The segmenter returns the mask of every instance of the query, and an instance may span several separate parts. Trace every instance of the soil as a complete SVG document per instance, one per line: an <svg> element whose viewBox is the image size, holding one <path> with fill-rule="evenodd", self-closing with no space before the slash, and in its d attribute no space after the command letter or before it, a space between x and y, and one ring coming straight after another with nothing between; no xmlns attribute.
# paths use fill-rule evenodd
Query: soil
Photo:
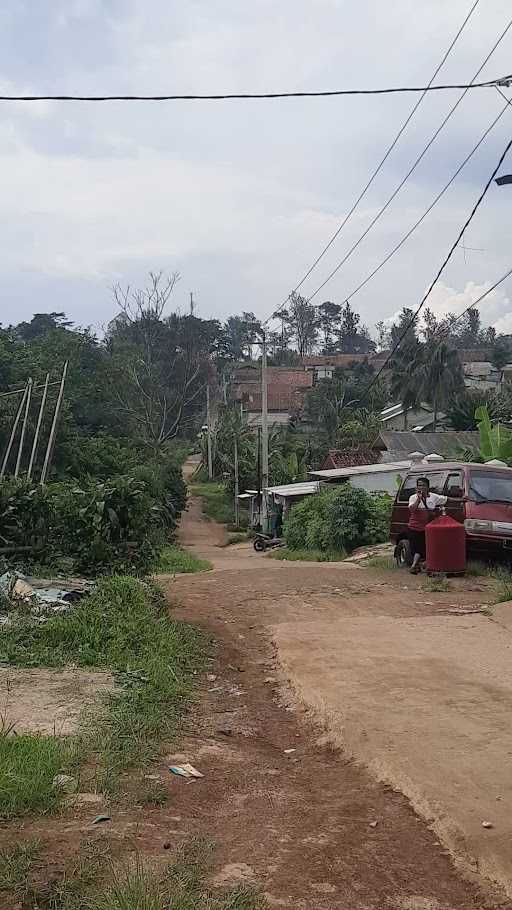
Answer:
<svg viewBox="0 0 512 910"><path fill-rule="evenodd" d="M512 910L512 901L474 870L458 868L442 840L394 784L378 781L379 771L367 769L339 746L346 707L354 702L352 725L361 713L361 740L365 729L374 745L388 728L385 713L377 724L369 709L378 681L374 664L391 660L387 652L367 660L372 682L358 694L367 673L361 648L363 634L372 645L395 634L389 630L376 632L367 616L389 613L396 621L428 613L446 623L451 602L477 607L488 594L480 584L458 582L456 594L424 594L420 580L399 575L399 581L390 582L388 574L351 565L278 562L254 553L247 545L224 548L224 530L203 518L199 502L192 501L182 523L182 542L215 565L211 573L160 578L175 614L203 628L212 641L212 655L179 749L169 751L152 769L150 784L159 781L168 789L168 802L157 807L150 804L111 808L112 820L96 826L91 822L100 809L82 804L56 818L16 822L0 829L0 846L19 838L41 837L51 869L60 868L84 840L107 838L121 856L136 852L154 864L166 862L175 847L194 836L210 838L216 845L214 876L217 882L243 881L256 884L266 893L269 906L303 910ZM353 631L343 650L335 651L344 630L334 626L349 603L351 623L358 618L368 624ZM192 763L205 777L190 782L169 773L169 764ZM405 687L392 678L376 707L399 702ZM337 662L344 665L339 677L332 676ZM334 721L331 700L339 696ZM414 629L403 646L410 649ZM396 748L390 737L390 755Z"/></svg>
<svg viewBox="0 0 512 910"><path fill-rule="evenodd" d="M78 669L58 670L0 668L0 713L3 729L14 730L16 734L29 733L40 733L52 735L68 735L75 732L81 711L92 706L97 698L115 689L113 677L108 673Z"/></svg>

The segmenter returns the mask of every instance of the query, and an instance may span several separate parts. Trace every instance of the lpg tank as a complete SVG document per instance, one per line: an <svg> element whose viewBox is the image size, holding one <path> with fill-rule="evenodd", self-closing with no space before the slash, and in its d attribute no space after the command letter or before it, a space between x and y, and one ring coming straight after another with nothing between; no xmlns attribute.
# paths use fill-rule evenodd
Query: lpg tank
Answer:
<svg viewBox="0 0 512 910"><path fill-rule="evenodd" d="M428 572L452 574L460 574L465 572L466 562L466 539L465 530L463 525L447 515L442 515L428 524L425 529L426 541L426 567Z"/></svg>

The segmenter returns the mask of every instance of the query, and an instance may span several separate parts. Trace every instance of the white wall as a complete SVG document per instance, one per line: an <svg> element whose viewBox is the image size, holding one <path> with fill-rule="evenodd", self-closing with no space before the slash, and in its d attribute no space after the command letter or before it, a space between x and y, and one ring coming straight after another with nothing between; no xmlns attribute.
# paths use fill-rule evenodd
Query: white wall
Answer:
<svg viewBox="0 0 512 910"><path fill-rule="evenodd" d="M363 489L369 492L386 492L394 496L398 489L397 477L399 476L403 479L407 474L409 469L396 470L396 468L391 471L386 471L375 473L355 475L349 479L349 483L354 487Z"/></svg>

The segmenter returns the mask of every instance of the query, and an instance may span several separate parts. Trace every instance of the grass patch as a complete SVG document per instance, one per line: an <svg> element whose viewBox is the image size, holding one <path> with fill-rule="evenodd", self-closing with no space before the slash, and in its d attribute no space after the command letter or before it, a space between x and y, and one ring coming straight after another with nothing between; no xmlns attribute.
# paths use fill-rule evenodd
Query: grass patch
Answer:
<svg viewBox="0 0 512 910"><path fill-rule="evenodd" d="M162 574L167 573L171 574L178 573L194 573L208 571L212 569L212 564L207 560L198 558L187 551L175 546L167 546L162 551L158 559L153 568L153 572Z"/></svg>
<svg viewBox="0 0 512 910"><path fill-rule="evenodd" d="M508 601L512 601L512 574L504 568L496 568L492 574L495 590L495 603L500 603Z"/></svg>
<svg viewBox="0 0 512 910"><path fill-rule="evenodd" d="M231 890L210 888L204 881L209 870L206 858L208 848L200 844L187 849L169 869L160 876L146 868L139 860L135 867L114 871L111 883L105 887L99 895L93 897L85 906L89 910L234 910L264 910L267 902L252 888L240 885Z"/></svg>
<svg viewBox="0 0 512 910"><path fill-rule="evenodd" d="M396 570L398 567L393 556L389 555L390 556L376 556L370 557L360 563L364 566L384 570Z"/></svg>
<svg viewBox="0 0 512 910"><path fill-rule="evenodd" d="M248 538L246 532L236 532L228 535L227 541L225 546L228 546L244 542L247 542Z"/></svg>
<svg viewBox="0 0 512 910"><path fill-rule="evenodd" d="M45 813L52 811L58 805L60 793L53 785L54 777L66 766L70 758L70 750L65 741L54 736L10 735L3 732L0 736L0 817L8 819L34 811Z"/></svg>
<svg viewBox="0 0 512 910"><path fill-rule="evenodd" d="M429 593L441 593L446 592L450 590L450 584L448 579L440 577L440 578L433 577L427 579L423 585L422 590Z"/></svg>
<svg viewBox="0 0 512 910"><path fill-rule="evenodd" d="M222 483L212 482L190 484L190 490L192 495L200 497L203 502L203 508L206 515L211 519L216 521L221 524L231 524L234 520L234 511L232 498Z"/></svg>
<svg viewBox="0 0 512 910"><path fill-rule="evenodd" d="M113 670L121 687L119 692L109 696L101 709L92 710L83 719L81 732L76 741L76 754L94 766L97 787L109 794L117 793L121 773L134 765L143 764L157 756L160 743L174 736L201 659L200 637L192 628L169 618L163 596L153 587L128 576L113 576L100 581L95 592L75 606L69 613L51 617L45 624L37 625L22 617L0 632L0 658L13 665L61 667L71 663L81 667L101 667ZM57 752L61 764L61 740L50 740ZM27 737L30 742L37 742L37 738Z"/></svg>
<svg viewBox="0 0 512 910"><path fill-rule="evenodd" d="M29 886L29 875L38 856L40 848L38 841L32 841L24 844L16 844L0 852L0 894L8 892L15 898L22 900L27 893Z"/></svg>
<svg viewBox="0 0 512 910"><path fill-rule="evenodd" d="M346 556L344 552L301 549L293 550L286 547L282 547L271 550L268 554L268 557L273 559L287 561L334 562L339 562L344 560Z"/></svg>

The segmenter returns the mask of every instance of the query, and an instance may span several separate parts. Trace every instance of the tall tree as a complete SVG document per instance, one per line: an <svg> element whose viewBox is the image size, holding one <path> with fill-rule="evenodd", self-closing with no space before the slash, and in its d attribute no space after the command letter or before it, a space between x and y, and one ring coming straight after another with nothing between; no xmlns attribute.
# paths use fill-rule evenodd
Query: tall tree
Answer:
<svg viewBox="0 0 512 910"><path fill-rule="evenodd" d="M400 340L400 345L393 357L390 390L394 400L402 403L404 414L404 431L408 426L408 411L419 404L421 397L421 391L416 373L410 369L411 362L417 361L421 345L416 333L416 324L413 319L414 313L410 308L403 308L398 321L391 329L391 343L392 349Z"/></svg>
<svg viewBox="0 0 512 910"><path fill-rule="evenodd" d="M316 308L308 303L307 299L292 291L287 309L282 311L282 317L286 324L297 347L297 351L301 357L311 354L317 342L319 326L319 317Z"/></svg>
<svg viewBox="0 0 512 910"><path fill-rule="evenodd" d="M341 306L330 301L326 301L318 306L319 327L323 337L323 354L330 354L334 352L336 348L335 340L336 336L336 331L341 315Z"/></svg>
<svg viewBox="0 0 512 910"><path fill-rule="evenodd" d="M371 338L367 327L361 324L361 317L351 308L350 304L347 300L341 311L341 319L338 331L338 350L343 353L369 353L375 350L376 345Z"/></svg>

